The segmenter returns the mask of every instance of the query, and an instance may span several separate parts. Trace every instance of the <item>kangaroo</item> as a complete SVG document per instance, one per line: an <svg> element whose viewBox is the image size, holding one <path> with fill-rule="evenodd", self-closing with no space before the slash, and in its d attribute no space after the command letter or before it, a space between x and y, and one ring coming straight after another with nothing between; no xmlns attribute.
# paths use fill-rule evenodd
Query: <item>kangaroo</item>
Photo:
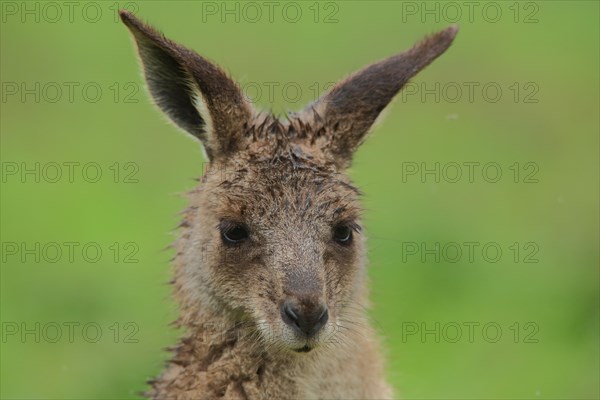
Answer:
<svg viewBox="0 0 600 400"><path fill-rule="evenodd" d="M176 324L185 330L162 374L151 382L147 397L159 399L281 399L285 398L338 399L393 398L393 392L386 380L377 337L367 319L368 293L366 278L365 238L362 227L360 193L346 174L353 155L378 116L408 80L448 49L458 30L454 25L428 37L409 50L369 66L341 81L314 103L284 118L256 111L235 82L223 70L205 58L167 38L125 10L119 14L135 39L150 94L158 106L177 126L200 140L209 164L197 188L189 193L190 206L184 211L179 238L175 243L173 292L181 312Z"/></svg>

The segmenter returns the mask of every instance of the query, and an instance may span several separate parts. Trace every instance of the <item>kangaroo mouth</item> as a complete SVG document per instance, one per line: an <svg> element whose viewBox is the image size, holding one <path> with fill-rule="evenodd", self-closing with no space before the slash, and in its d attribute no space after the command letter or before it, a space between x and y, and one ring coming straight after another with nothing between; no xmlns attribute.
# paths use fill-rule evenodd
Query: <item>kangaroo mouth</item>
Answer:
<svg viewBox="0 0 600 400"><path fill-rule="evenodd" d="M307 345L304 346L298 349L296 349L293 351L300 353L305 353L310 352L313 348Z"/></svg>

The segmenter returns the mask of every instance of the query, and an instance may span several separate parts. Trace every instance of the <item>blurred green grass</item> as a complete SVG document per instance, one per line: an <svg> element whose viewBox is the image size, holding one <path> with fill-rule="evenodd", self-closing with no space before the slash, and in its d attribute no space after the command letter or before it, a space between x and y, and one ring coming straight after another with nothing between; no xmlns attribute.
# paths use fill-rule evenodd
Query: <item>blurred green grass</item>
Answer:
<svg viewBox="0 0 600 400"><path fill-rule="evenodd" d="M590 399L599 397L598 155L599 3L551 1L537 3L536 23L522 23L531 3L496 2L504 14L497 23L488 22L477 12L472 22L465 15L458 21L461 30L453 47L413 81L416 85L455 82L498 83L504 94L497 103L486 101L478 89L473 102L464 94L456 103L422 94L399 96L355 159L351 174L365 193L366 223L369 240L374 323L385 339L389 377L403 398L515 398ZM1 183L2 243L96 242L106 253L97 263L62 259L55 263L4 255L1 270L1 317L4 329L0 352L1 398L136 398L146 379L158 373L167 354L160 349L175 342L178 333L167 325L177 316L168 289L170 252L162 251L173 239L172 233L185 202L178 194L193 187L204 165L198 144L167 124L142 90L131 95L135 103L126 103L126 82L142 83L131 38L114 16L115 3L98 3L104 16L92 24L76 12L71 23L65 15L56 23L9 14L4 2L1 27L1 157L3 163L96 162L102 166L103 178L95 184L76 178L74 183L22 182L11 176ZM402 51L425 34L449 24L441 18L406 15L406 3L422 7L422 2L338 2L335 23L323 23L324 16L336 8L321 2L318 24L308 3L299 3L305 15L296 23L288 23L277 13L272 23L265 18L255 23L210 17L202 21L203 3L154 1L137 3L138 14L178 41L223 65L247 88L258 82L263 93L256 103L277 112L297 109L314 99L314 91L375 60ZM402 163L472 162L501 164L504 176L497 184L483 181L450 183L402 176ZM402 259L402 245L407 243L496 242L506 251L498 263L485 262L480 255L473 262L421 261L418 255ZM482 339L479 329L472 344L464 337L456 343L417 335L402 338L408 322L427 325L473 322L496 323L504 329L497 344ZM99 84L103 92L98 102L85 101L79 89L70 103L64 94L56 103L6 94L7 82L27 85L70 82ZM104 331L96 344L76 333L72 344L64 336L56 343L6 333L10 324L54 323L97 323ZM514 262L508 248L513 242L538 244L537 263ZM536 162L538 183L513 183L509 165ZM139 165L135 183L113 183L110 167L116 162ZM108 249L114 243L135 242L137 263L114 262ZM299 84L303 91L296 102L287 102L279 89L270 102L266 82ZM536 343L513 342L513 323L537 325ZM536 84L535 103L524 103L527 82ZM125 343L127 321L136 323L135 343ZM516 102L509 87L516 81L521 90ZM517 23L509 7L515 3L521 12ZM116 101L111 86L116 82L120 91Z"/></svg>

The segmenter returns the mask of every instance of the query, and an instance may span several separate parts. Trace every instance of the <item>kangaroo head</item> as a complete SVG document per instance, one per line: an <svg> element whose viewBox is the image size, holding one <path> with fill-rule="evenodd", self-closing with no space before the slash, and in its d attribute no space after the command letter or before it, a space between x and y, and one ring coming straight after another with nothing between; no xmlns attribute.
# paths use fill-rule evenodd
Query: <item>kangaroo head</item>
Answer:
<svg viewBox="0 0 600 400"><path fill-rule="evenodd" d="M235 320L247 322L254 327L262 342L275 348L305 352L337 336L364 299L364 238L362 233L360 195L345 173L353 155L377 117L408 80L431 62L449 47L457 31L456 27L450 27L425 39L410 50L371 65L343 80L306 109L283 120L256 111L233 80L213 63L165 37L127 12L120 16L135 37L150 93L158 106L178 126L200 140L210 163L201 184L191 195L192 206L186 211L183 234L177 257L180 261L175 281L189 325L193 325L194 310L205 307L221 310Z"/></svg>

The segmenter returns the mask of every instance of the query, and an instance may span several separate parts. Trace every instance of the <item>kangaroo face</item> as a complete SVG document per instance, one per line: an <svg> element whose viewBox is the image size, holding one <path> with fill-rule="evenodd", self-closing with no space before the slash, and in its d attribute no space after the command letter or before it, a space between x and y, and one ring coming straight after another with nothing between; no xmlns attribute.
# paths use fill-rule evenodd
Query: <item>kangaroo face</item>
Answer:
<svg viewBox="0 0 600 400"><path fill-rule="evenodd" d="M202 142L209 164L200 186L191 196L192 205L186 212L175 283L185 301L182 305L188 324L193 324L193 311L208 307L226 313L233 321L247 323L267 349L305 352L343 338L350 313L363 307L364 245L360 215L359 194L345 174L353 154L382 110L409 79L447 49L456 35L456 27L451 27L427 38L408 51L376 63L343 80L306 109L283 120L256 111L235 83L219 68L201 56L169 40L127 12L121 12L121 18L131 31L137 44L149 90L157 105L180 127Z"/></svg>
<svg viewBox="0 0 600 400"><path fill-rule="evenodd" d="M213 295L221 302L243 314L259 329L266 344L298 351L307 351L320 344L333 341L344 318L344 305L349 303L362 279L363 241L360 214L359 194L344 174L337 171L333 165L316 164L309 159L298 159L288 149L262 162L247 162L248 154L240 154L235 161L221 164L205 175L202 187L195 195L199 205L195 223L205 228L195 231L190 239L204 250L203 264L193 268L207 268Z"/></svg>

